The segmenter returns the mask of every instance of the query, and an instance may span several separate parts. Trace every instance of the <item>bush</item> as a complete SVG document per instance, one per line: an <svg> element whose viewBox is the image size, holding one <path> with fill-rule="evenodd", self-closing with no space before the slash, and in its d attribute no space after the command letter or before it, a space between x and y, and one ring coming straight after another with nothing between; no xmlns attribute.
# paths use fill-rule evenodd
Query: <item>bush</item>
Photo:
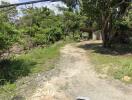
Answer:
<svg viewBox="0 0 132 100"><path fill-rule="evenodd" d="M3 59L5 60L1 60L0 63L0 70L1 68L0 73L0 85L5 84L7 82L13 83L11 82L13 82L20 77L25 76L27 76L30 72L30 67L34 65L36 63L27 60L27 61L20 59L16 60L18 59Z"/></svg>
<svg viewBox="0 0 132 100"><path fill-rule="evenodd" d="M11 46L13 46L11 45L19 40L17 40L19 36L19 31L15 29L16 28L11 25L12 24L7 23L3 23L5 24L0 26L1 31L0 29L0 50L2 51L7 49ZM4 29L3 27L4 26Z"/></svg>

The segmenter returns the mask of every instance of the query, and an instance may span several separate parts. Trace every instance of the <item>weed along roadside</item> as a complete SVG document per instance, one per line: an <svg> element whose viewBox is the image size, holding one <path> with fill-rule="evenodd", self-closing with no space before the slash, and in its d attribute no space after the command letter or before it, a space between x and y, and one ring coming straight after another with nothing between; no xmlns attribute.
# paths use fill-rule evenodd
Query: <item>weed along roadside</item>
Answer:
<svg viewBox="0 0 132 100"><path fill-rule="evenodd" d="M126 83L130 83L131 85L132 81L132 57L130 53L128 53L132 51L131 50L127 53L126 51L126 53L122 50L124 49L120 49L120 51L118 51L111 49L104 48L102 47L102 43L100 41L96 41L96 42L86 44L88 45L83 45L79 47L86 49L88 54L88 58L90 55L91 61L95 66L95 70L100 74L103 74L100 76L104 77L108 77L106 76L110 77L109 76L124 82ZM128 48L125 48L125 52L126 50ZM130 46L129 47L130 49ZM123 53L125 54L122 54Z"/></svg>
<svg viewBox="0 0 132 100"><path fill-rule="evenodd" d="M67 43L63 41L60 41L48 47L44 48L36 48L28 51L28 53L19 55L20 56L12 57L14 58L4 60L0 62L3 68L0 73L2 73L1 74L0 78L4 80L1 80L0 94L0 98L3 100L4 97L11 98L11 96L15 95L15 90L20 87L18 86L17 85L17 80L21 81L23 78L28 76L29 78L29 80L31 80L30 77L38 73L43 73L52 69L55 67L54 65L59 57L60 55L60 48L64 46ZM23 81L23 85L27 82ZM5 68L7 69L4 69Z"/></svg>

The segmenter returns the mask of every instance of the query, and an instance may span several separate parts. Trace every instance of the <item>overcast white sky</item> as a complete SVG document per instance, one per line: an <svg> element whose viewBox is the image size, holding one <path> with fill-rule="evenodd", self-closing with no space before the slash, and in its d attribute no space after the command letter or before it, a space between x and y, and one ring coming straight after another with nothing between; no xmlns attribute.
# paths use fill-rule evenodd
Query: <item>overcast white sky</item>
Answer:
<svg viewBox="0 0 132 100"><path fill-rule="evenodd" d="M57 13L63 13L59 11L57 7L66 7L66 5L62 2L60 1L56 2L52 2L48 1L46 2L34 4L34 6L41 7L42 6L47 7L52 10L56 12L55 13L59 14ZM12 3L17 3L21 2L34 1L32 0L0 0L0 3L2 1L6 1ZM35 0L35 1L36 1L37 0Z"/></svg>

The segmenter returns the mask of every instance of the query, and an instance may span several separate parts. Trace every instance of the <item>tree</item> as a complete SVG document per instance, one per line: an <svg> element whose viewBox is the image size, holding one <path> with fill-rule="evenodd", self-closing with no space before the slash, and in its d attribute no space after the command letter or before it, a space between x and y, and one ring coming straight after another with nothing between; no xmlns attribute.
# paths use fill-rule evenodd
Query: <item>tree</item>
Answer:
<svg viewBox="0 0 132 100"><path fill-rule="evenodd" d="M130 6L131 1L129 0L82 0L83 4L83 13L87 15L91 21L92 20L93 20L97 22L99 27L101 28L102 32L103 46L106 47L111 47L111 39L112 39L114 35L113 34L113 30L117 20L121 19L126 13L128 10L128 9Z"/></svg>
<svg viewBox="0 0 132 100"><path fill-rule="evenodd" d="M23 12L24 16L20 19L20 22L19 27L23 30L26 35L30 36L30 37L32 41L34 46L41 45L46 45L51 43L55 43L54 42L59 40L63 38L62 35L63 37L62 30L62 16L60 15L55 15L53 11L52 11L47 8L44 7L40 8L34 8L24 9Z"/></svg>
<svg viewBox="0 0 132 100"><path fill-rule="evenodd" d="M0 13L1 11L0 16L0 55L5 51L11 46L12 46L13 43L17 41L19 31L18 33L18 29L17 31L14 23L12 23L11 17L15 17L15 16L17 12L15 12L16 10L13 6L13 9L12 10L8 10L11 8L7 8L1 9ZM2 4L6 4L8 3L2 2Z"/></svg>
<svg viewBox="0 0 132 100"><path fill-rule="evenodd" d="M81 16L80 14L69 11L64 11L64 13L63 18L64 16L63 21L63 27L65 35L71 35L71 33L74 39L76 37L74 36L80 35L76 33L79 33L81 27L82 27L86 24L83 22L85 22L87 18L85 16Z"/></svg>

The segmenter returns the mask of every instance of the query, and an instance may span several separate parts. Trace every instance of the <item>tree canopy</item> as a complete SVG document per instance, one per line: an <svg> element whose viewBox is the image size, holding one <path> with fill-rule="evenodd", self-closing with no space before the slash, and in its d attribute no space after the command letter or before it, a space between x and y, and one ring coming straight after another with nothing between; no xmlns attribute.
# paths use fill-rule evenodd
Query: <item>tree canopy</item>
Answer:
<svg viewBox="0 0 132 100"><path fill-rule="evenodd" d="M114 36L113 29L114 29L116 24L118 20L122 19L128 12L131 6L131 0L82 0L83 4L83 13L87 15L89 19L90 20L95 21L97 22L99 27L101 28L102 32L102 38L104 43L104 47L109 47L111 44L112 37Z"/></svg>

